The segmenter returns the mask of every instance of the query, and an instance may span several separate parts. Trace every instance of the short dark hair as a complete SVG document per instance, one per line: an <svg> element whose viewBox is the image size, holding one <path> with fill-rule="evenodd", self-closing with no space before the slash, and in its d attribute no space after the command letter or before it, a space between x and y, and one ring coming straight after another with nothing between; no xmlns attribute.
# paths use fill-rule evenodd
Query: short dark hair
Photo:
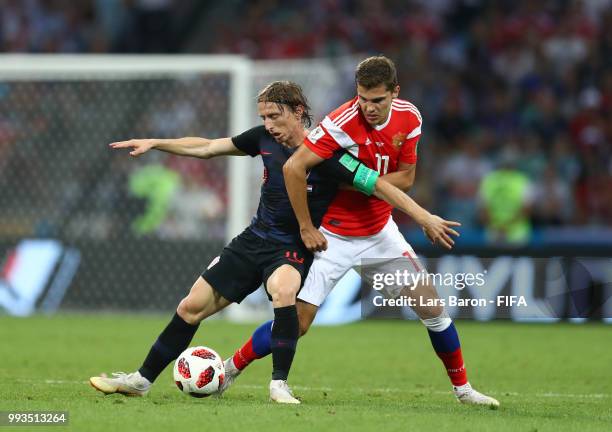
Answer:
<svg viewBox="0 0 612 432"><path fill-rule="evenodd" d="M307 127L312 126L312 117L310 113L310 107L301 87L296 83L289 81L276 81L269 84L260 91L257 97L257 102L269 102L277 104L282 111L286 105L294 113L299 105L303 108L303 112L301 118L302 123Z"/></svg>
<svg viewBox="0 0 612 432"><path fill-rule="evenodd" d="M393 91L398 84L396 68L394 62L385 56L374 56L365 59L358 64L355 73L355 80L357 84L367 89L371 89L383 84L388 91Z"/></svg>

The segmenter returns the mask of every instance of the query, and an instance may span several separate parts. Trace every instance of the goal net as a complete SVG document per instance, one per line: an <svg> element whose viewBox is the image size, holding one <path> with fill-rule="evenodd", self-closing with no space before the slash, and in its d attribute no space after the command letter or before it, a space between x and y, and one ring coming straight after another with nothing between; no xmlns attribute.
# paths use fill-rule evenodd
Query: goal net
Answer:
<svg viewBox="0 0 612 432"><path fill-rule="evenodd" d="M238 233L248 219L248 178L244 176L249 164L247 158L221 158L205 162L154 151L133 159L125 151L109 149L108 143L131 138L196 136L221 137L236 134L252 125L250 60L233 56L36 56L4 55L0 60L0 243L3 263L0 284L0 307L17 314L27 314L37 309L52 311L59 306L83 309L171 309L228 239Z"/></svg>

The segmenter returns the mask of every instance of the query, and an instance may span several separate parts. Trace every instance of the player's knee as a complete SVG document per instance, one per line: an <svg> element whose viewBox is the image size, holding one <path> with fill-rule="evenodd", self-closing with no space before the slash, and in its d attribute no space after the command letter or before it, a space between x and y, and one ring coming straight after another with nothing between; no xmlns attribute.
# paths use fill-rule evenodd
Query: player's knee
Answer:
<svg viewBox="0 0 612 432"><path fill-rule="evenodd" d="M274 306L277 307L289 306L295 304L298 288L290 286L279 286L273 284L269 289L272 300Z"/></svg>
<svg viewBox="0 0 612 432"><path fill-rule="evenodd" d="M420 319L428 319L437 317L441 315L444 311L444 307L438 304L434 304L433 303L419 304L417 302L417 306L414 306L413 309L414 311ZM424 303L431 299L432 298L427 298L427 300L424 300Z"/></svg>
<svg viewBox="0 0 612 432"><path fill-rule="evenodd" d="M205 317L203 311L200 309L196 308L191 300L188 295L187 297L183 298L179 304L176 311L179 316L187 323L193 325L200 323Z"/></svg>
<svg viewBox="0 0 612 432"><path fill-rule="evenodd" d="M444 311L444 310L443 306L435 305L437 306L426 306L421 308L417 311L416 312L420 319L429 319L438 317L442 315Z"/></svg>
<svg viewBox="0 0 612 432"><path fill-rule="evenodd" d="M420 319L429 319L439 317L445 311L440 301L432 301L435 300L440 300L434 285L430 283L423 283L418 285L412 295L418 299L416 303L418 306L414 307L413 309Z"/></svg>
<svg viewBox="0 0 612 432"><path fill-rule="evenodd" d="M293 305L296 301L297 292L299 292L301 276L294 268L288 265L283 265L274 271L272 275L268 279L266 283L266 287L271 298L274 307L280 307Z"/></svg>

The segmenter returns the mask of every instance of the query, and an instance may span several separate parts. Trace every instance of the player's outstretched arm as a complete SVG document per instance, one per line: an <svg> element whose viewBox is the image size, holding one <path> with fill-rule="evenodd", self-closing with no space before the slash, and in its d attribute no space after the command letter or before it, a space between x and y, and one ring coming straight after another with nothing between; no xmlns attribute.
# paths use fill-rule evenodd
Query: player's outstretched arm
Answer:
<svg viewBox="0 0 612 432"><path fill-rule="evenodd" d="M421 226L426 236L432 244L439 244L448 249L452 249L454 242L450 235L459 236L459 233L452 228L460 226L459 222L445 220L437 216L430 213L419 205L411 198L396 187L379 177L376 181L374 193L376 197L384 200L396 208L407 214Z"/></svg>
<svg viewBox="0 0 612 432"><path fill-rule="evenodd" d="M131 149L130 155L136 157L147 152L151 149L155 149L166 152L178 155L195 157L205 159L209 159L213 157L227 155L245 155L245 153L239 150L233 143L231 138L210 139L195 137L186 137L175 139L133 139L125 141L115 142L108 145L112 148L117 149L126 148Z"/></svg>
<svg viewBox="0 0 612 432"><path fill-rule="evenodd" d="M325 160L312 152L307 146L303 145L287 160L283 167L283 171L287 192L293 209L300 227L300 235L305 246L311 251L322 251L327 249L327 241L321 232L313 225L307 201L307 171Z"/></svg>
<svg viewBox="0 0 612 432"><path fill-rule="evenodd" d="M368 167L359 160L346 151L338 151L320 165L320 169L326 176L345 185L351 184L354 189L369 196L373 195L407 214L423 227L424 233L432 243L438 243L450 250L454 243L450 235L460 235L450 227L461 225L457 222L448 221L431 214L420 206L396 186L389 182L386 178L379 176L378 172Z"/></svg>

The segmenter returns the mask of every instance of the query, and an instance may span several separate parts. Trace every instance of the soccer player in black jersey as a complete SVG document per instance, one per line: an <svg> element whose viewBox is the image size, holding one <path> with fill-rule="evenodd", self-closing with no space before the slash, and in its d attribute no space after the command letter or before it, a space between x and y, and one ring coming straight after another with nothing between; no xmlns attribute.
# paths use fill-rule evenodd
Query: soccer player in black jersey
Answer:
<svg viewBox="0 0 612 432"><path fill-rule="evenodd" d="M220 256L214 260L196 281L188 294L179 304L174 316L153 345L139 370L129 374L115 373L113 378L102 376L89 378L91 385L106 394L117 393L142 396L147 393L151 385L167 365L171 363L190 343L201 321L234 302L239 303L263 283L274 307L274 324L271 337L273 369L270 391L271 400L282 403L299 403L287 385L286 380L293 360L299 333L299 324L296 306L296 296L305 279L313 256L304 246L300 237L298 225L285 188L282 166L304 140L311 120L307 101L300 87L294 83L284 81L271 83L258 94L258 112L264 124L231 138L210 139L191 137L176 139L140 139L111 143L113 149L129 148L131 156L138 156L153 148L174 154L208 159L222 155L262 157L265 169L258 210L250 225L224 248ZM347 153L340 153L312 170L308 178L308 204L314 223L318 225L335 195L340 182L349 184L365 193L374 194L417 219L426 221L423 226L429 238L450 247L453 243L448 234L456 234L450 227L450 223L428 213L398 189L378 177L378 173L365 167Z"/></svg>

